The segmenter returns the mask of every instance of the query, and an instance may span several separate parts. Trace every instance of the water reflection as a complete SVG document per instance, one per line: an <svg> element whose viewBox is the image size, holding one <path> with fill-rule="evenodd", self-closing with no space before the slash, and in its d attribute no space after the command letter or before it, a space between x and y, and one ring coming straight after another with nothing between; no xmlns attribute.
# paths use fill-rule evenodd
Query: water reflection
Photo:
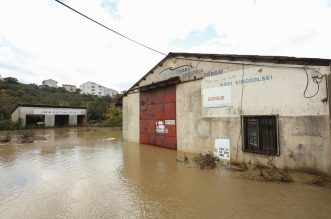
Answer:
<svg viewBox="0 0 331 219"><path fill-rule="evenodd" d="M314 187L300 184L283 184L259 182L240 179L224 169L210 170L201 170L176 162L176 151L131 143L122 140L120 130L116 130L101 128L72 128L68 129L55 129L39 130L34 134L46 136L46 140L28 144L12 143L0 146L0 218L296 218L328 218L331 214L331 189Z"/></svg>

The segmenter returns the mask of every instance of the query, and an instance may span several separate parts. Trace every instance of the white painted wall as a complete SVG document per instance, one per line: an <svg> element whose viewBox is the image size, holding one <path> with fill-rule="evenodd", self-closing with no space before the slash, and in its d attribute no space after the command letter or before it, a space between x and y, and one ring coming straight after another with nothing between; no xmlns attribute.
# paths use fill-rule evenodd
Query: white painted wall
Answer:
<svg viewBox="0 0 331 219"><path fill-rule="evenodd" d="M223 117L234 117L239 116L242 104L242 114L247 115L259 115L268 114L272 115L293 116L322 115L329 115L328 103L321 101L327 97L326 86L326 77L321 81L318 94L313 98L305 98L303 95L308 80L304 69L291 68L251 67L245 65L245 69L242 69L224 73L213 77L205 77L201 82L202 90L215 87L220 87L220 84L224 84L229 85L221 87L230 89L232 103L230 107L208 108L203 108L203 116L210 118L222 116ZM310 96L316 93L318 88L312 79L313 70L307 69L309 82L305 96ZM329 74L329 67L310 66L323 74ZM242 76L244 81L251 81L253 82L241 84ZM261 80L268 77L270 80ZM220 70L225 64L219 66Z"/></svg>
<svg viewBox="0 0 331 219"><path fill-rule="evenodd" d="M51 87L57 87L57 84L58 82L52 79L47 79L49 80L44 80L42 83L42 85L45 85Z"/></svg>
<svg viewBox="0 0 331 219"><path fill-rule="evenodd" d="M55 125L55 115L45 115L45 126L48 127L54 127Z"/></svg>
<svg viewBox="0 0 331 219"><path fill-rule="evenodd" d="M123 98L123 109L122 107L124 117L123 118L123 138L126 140L139 143L140 135L140 122L139 117L140 119L139 102L139 93L133 93Z"/></svg>
<svg viewBox="0 0 331 219"><path fill-rule="evenodd" d="M75 85L71 85L63 84L62 86L66 91L71 92L76 92L76 86Z"/></svg>
<svg viewBox="0 0 331 219"><path fill-rule="evenodd" d="M77 115L69 115L69 125L77 125Z"/></svg>

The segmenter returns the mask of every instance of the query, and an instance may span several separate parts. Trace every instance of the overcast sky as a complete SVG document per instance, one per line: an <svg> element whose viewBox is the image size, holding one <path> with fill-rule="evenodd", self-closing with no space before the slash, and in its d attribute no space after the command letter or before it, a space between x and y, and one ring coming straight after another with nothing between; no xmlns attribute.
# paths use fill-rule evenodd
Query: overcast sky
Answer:
<svg viewBox="0 0 331 219"><path fill-rule="evenodd" d="M121 33L164 53L173 52L189 52L231 54L276 55L322 58L331 58L331 0L168 0L65 0L63 2ZM43 80L51 78L62 84L73 84L78 86L87 81L92 81L119 91L126 90L130 87L161 60L164 56L151 51L130 42L74 13L53 0L0 0L0 73L2 77L17 77L20 82L41 84Z"/></svg>

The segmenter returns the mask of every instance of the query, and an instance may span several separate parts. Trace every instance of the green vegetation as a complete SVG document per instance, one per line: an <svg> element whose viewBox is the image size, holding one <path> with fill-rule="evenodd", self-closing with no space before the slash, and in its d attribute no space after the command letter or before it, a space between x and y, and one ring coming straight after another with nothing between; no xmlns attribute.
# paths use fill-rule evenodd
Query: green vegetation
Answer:
<svg viewBox="0 0 331 219"><path fill-rule="evenodd" d="M37 104L48 105L71 106L76 106L87 107L87 120L89 124L94 125L94 124L110 126L121 126L122 115L121 108L115 106L115 104L121 96L119 96L112 98L108 96L102 97L91 95L80 94L79 92L71 93L62 88L55 88L44 86L39 86L35 84L25 84L19 83L17 79L12 77L7 77L0 81L0 130L14 129L18 126L10 121L11 117L11 111L15 108L17 104Z"/></svg>
<svg viewBox="0 0 331 219"><path fill-rule="evenodd" d="M9 130L16 129L18 128L18 124L16 124L9 119L4 119L6 120L0 120L0 130Z"/></svg>
<svg viewBox="0 0 331 219"><path fill-rule="evenodd" d="M122 125L122 109L118 107L115 106L115 104L112 104L111 107L109 107L106 113L106 119L103 126L117 127L121 127Z"/></svg>

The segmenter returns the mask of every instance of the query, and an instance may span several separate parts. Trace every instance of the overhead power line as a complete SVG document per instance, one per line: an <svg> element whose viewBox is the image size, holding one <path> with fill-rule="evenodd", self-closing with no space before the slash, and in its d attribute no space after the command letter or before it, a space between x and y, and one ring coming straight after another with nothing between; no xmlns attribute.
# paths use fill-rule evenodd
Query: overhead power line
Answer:
<svg viewBox="0 0 331 219"><path fill-rule="evenodd" d="M143 44L137 41L122 34L101 23L80 12L64 3L59 0L54 0L64 6L80 15L97 24L101 26L126 39L143 47L160 54L166 56L166 54L150 47Z"/></svg>

